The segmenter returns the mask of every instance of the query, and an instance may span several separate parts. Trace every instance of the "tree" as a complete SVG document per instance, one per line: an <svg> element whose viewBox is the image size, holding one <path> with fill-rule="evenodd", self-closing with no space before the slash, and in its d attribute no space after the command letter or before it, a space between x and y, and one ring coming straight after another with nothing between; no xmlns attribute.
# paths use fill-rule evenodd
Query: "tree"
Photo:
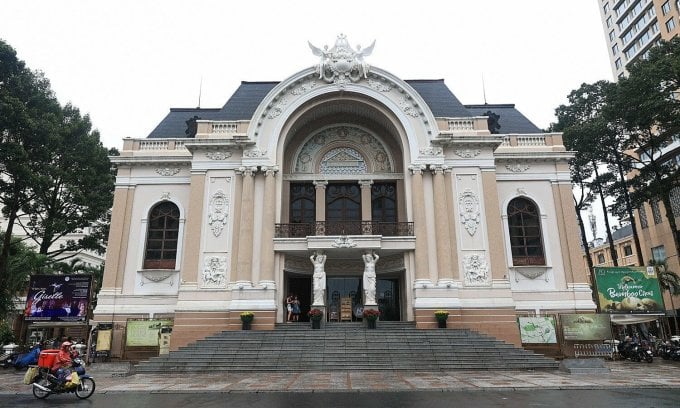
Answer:
<svg viewBox="0 0 680 408"><path fill-rule="evenodd" d="M17 299L17 294L24 292L28 285L30 275L35 272L51 273L48 257L37 253L14 236L11 241L6 271L3 280L3 286L0 291L0 320L1 320L15 310L15 302ZM4 248L4 244L0 242L0 246Z"/></svg>
<svg viewBox="0 0 680 408"><path fill-rule="evenodd" d="M675 327L676 331L680 330L678 323L677 311L674 305L673 297L679 295L680 295L680 276L674 272L668 269L666 260L662 261L650 260L649 266L654 266L657 272L657 278L661 289L669 292L671 304L671 306L674 312Z"/></svg>
<svg viewBox="0 0 680 408"><path fill-rule="evenodd" d="M38 246L40 254L48 255L55 260L64 259L63 254L84 249L104 252L103 237L99 233L102 227L99 221L104 219L112 204L114 183L107 149L102 146L97 131L93 131L88 115L81 116L77 108L68 104L63 108L60 126L54 134L50 135L49 142L44 151L45 167L35 179L35 183L32 187L34 194L32 200L23 206L28 220L25 224L19 219L24 231ZM77 241L71 240L57 248L53 247L55 243L69 234L87 229L88 233ZM93 231L89 234L89 228L94 225Z"/></svg>
<svg viewBox="0 0 680 408"><path fill-rule="evenodd" d="M50 88L49 82L39 73L29 70L22 61L18 60L15 51L0 39L0 97L0 204L3 214L7 221L6 229L0 238L0 298L7 300L13 297L11 270L9 262L14 246L19 244L12 239L13 228L22 208L35 197L31 187L36 183L36 179L44 161L43 149L49 136L54 130L56 119L59 115L60 107Z"/></svg>
<svg viewBox="0 0 680 408"><path fill-rule="evenodd" d="M673 233L676 254L680 254L680 241L674 215L672 211L670 194L673 188L680 186L680 172L671 157L665 156L664 150L680 133L680 38L676 37L670 41L662 41L660 45L651 49L648 59L639 59L629 67L630 76L619 81L612 109L619 116L628 135L628 144L624 147L637 153L633 158L638 163L630 183L634 190L630 197L637 208L645 202L663 201L666 212L666 217Z"/></svg>

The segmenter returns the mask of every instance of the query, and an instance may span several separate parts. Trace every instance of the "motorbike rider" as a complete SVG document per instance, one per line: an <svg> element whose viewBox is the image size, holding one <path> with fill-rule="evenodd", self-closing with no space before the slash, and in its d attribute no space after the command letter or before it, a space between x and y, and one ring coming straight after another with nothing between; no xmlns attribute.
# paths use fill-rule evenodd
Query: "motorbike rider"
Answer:
<svg viewBox="0 0 680 408"><path fill-rule="evenodd" d="M61 345L60 350L51 369L55 374L57 378L59 386L65 383L66 378L70 372L70 367L72 366L72 362L71 347L72 343L68 341L64 341Z"/></svg>

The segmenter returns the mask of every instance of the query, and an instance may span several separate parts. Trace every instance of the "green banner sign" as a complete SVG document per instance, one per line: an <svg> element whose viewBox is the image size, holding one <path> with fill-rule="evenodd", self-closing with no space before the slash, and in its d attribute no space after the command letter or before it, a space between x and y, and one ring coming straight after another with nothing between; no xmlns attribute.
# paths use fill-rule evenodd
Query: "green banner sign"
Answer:
<svg viewBox="0 0 680 408"><path fill-rule="evenodd" d="M607 313L658 313L664 311L663 297L660 289L656 272L653 267L595 267L595 274L599 303L601 311Z"/></svg>
<svg viewBox="0 0 680 408"><path fill-rule="evenodd" d="M611 338L611 323L609 314L560 314L563 336L564 340L578 341L589 340L602 340Z"/></svg>

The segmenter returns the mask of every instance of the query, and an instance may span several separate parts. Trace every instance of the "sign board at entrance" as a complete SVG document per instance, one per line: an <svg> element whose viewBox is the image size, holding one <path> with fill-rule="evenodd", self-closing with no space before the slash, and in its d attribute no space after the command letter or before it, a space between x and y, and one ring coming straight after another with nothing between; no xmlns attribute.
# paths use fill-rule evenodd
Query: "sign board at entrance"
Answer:
<svg viewBox="0 0 680 408"><path fill-rule="evenodd" d="M92 279L91 275L32 275L30 281L24 314L26 321L37 322L41 321L54 322L86 322L90 298L91 283Z"/></svg>
<svg viewBox="0 0 680 408"><path fill-rule="evenodd" d="M663 297L659 285L656 270L652 267L595 267L595 274L600 310L606 313L659 313L664 311Z"/></svg>

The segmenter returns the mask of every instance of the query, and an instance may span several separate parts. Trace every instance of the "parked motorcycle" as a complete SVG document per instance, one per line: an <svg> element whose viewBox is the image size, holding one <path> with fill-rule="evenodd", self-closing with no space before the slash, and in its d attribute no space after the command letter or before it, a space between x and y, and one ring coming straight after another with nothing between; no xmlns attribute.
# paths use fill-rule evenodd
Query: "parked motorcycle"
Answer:
<svg viewBox="0 0 680 408"><path fill-rule="evenodd" d="M624 359L628 359L632 361L640 362L644 360L649 363L653 363L653 354L646 343L645 341L641 344L634 342L624 342L619 344L619 355Z"/></svg>
<svg viewBox="0 0 680 408"><path fill-rule="evenodd" d="M96 385L93 377L86 374L83 360L75 357L72 361L73 372L65 378L65 382L62 383L56 376L52 374L50 368L53 362L53 358L43 357L46 351L42 351L39 366L29 368L29 370L36 369L35 377L26 381L32 385L32 390L35 397L39 399L46 399L50 394L73 393L79 398L84 399L88 398L94 393ZM46 350L53 353L56 350Z"/></svg>

